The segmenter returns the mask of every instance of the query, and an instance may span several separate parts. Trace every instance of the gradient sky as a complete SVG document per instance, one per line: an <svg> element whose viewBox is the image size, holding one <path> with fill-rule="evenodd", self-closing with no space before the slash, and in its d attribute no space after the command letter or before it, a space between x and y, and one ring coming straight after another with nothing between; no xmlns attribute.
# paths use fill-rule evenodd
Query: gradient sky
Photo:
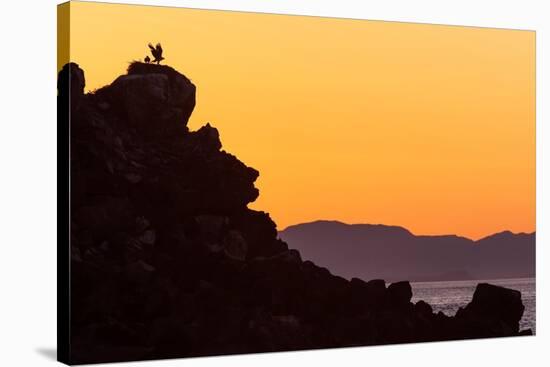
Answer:
<svg viewBox="0 0 550 367"><path fill-rule="evenodd" d="M85 70L88 91L103 86L124 72L130 60L145 58L148 42L162 42L167 63L188 76L197 86L197 106L188 126L194 130L208 122L219 129L224 149L261 172L257 184L261 197L249 207L269 212L281 230L288 225L320 219L333 219L351 223L380 223L404 226L416 234L457 234L476 239L501 230L535 231L535 32L297 16L74 2L71 6L71 41L70 58Z"/></svg>

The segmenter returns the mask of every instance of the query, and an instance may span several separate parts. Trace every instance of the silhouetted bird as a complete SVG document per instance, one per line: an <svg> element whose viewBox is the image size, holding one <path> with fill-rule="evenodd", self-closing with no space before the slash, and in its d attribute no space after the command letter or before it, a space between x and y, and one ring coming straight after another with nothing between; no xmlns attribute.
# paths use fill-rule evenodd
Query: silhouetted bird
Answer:
<svg viewBox="0 0 550 367"><path fill-rule="evenodd" d="M154 58L153 62L155 62L159 65L160 61L164 60L164 56L163 58L162 55L163 51L160 43L157 43L156 47L152 47L154 46L150 43L148 45Z"/></svg>
<svg viewBox="0 0 550 367"><path fill-rule="evenodd" d="M144 62L146 63L150 63L151 60L149 56L147 56L144 58Z"/></svg>

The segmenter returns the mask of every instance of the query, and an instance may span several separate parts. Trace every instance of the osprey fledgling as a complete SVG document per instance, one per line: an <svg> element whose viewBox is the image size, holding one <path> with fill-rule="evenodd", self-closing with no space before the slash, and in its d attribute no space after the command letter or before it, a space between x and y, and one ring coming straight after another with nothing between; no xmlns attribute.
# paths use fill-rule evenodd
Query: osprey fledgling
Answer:
<svg viewBox="0 0 550 367"><path fill-rule="evenodd" d="M150 63L150 58L151 57L147 56L144 58L144 62L146 63Z"/></svg>
<svg viewBox="0 0 550 367"><path fill-rule="evenodd" d="M162 55L163 51L160 43L157 43L156 47L152 47L154 46L150 43L148 45L154 58L153 63L155 62L159 65L160 61L164 60L164 56L163 58Z"/></svg>

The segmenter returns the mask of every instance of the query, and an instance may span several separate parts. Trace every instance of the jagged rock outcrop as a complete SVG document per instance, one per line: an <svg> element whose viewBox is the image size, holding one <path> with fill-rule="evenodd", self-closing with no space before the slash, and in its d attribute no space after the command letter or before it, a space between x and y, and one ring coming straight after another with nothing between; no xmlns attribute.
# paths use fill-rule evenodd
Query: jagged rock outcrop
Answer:
<svg viewBox="0 0 550 367"><path fill-rule="evenodd" d="M140 135L147 135L152 138L157 138L174 134L179 135L186 130L186 125L195 105L196 88L191 81L168 66L150 64L132 63L129 68L127 75L120 76L107 88L103 88L95 93L103 99L103 108L112 108L124 121L129 126L135 127Z"/></svg>
<svg viewBox="0 0 550 367"><path fill-rule="evenodd" d="M463 309L458 310L456 316L463 324L464 330L463 331L465 338L469 329L473 328L477 328L478 332L486 337L492 337L506 335L517 335L519 331L519 321L521 320L524 310L524 306L521 299L521 293L518 291L497 286L485 283L480 283L475 290L472 301Z"/></svg>
<svg viewBox="0 0 550 367"><path fill-rule="evenodd" d="M64 66L59 74L58 81L58 100L64 102L70 100L72 109L76 110L79 108L81 99L84 95L85 79L83 70L75 63L69 63ZM68 105L65 106L68 110Z"/></svg>
<svg viewBox="0 0 550 367"><path fill-rule="evenodd" d="M389 299L393 304L400 305L406 305L410 303L412 296L412 289L408 281L401 281L390 284L387 290L388 295Z"/></svg>
<svg viewBox="0 0 550 367"><path fill-rule="evenodd" d="M518 335L517 318L521 316L521 299L504 289L480 286L472 303L455 317L435 314L426 302L411 303L411 289L408 282L398 282L387 286L383 280L346 280L304 259L277 237L276 227L268 214L248 209L246 205L256 199L258 191L253 185L259 173L223 150L217 130L208 123L197 131L188 131L186 124L195 104L195 86L184 76L168 66L136 63L130 67L128 74L93 93L84 94L84 74L77 64L67 65L60 73L60 81L71 76L71 102L79 105L71 110L71 357L73 363L108 362L125 360L275 351L452 339L486 336ZM66 83L60 83L59 98L67 98Z"/></svg>

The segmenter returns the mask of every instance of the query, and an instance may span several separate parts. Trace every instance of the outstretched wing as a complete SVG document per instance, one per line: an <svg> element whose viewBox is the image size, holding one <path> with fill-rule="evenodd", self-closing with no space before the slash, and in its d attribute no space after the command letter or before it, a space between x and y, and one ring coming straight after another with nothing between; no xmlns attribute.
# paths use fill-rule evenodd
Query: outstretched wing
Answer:
<svg viewBox="0 0 550 367"><path fill-rule="evenodd" d="M159 57L162 56L163 50L160 43L157 43L156 47L156 51L157 51Z"/></svg>
<svg viewBox="0 0 550 367"><path fill-rule="evenodd" d="M155 51L155 49L151 43L149 43L148 46L150 49L153 54Z"/></svg>

